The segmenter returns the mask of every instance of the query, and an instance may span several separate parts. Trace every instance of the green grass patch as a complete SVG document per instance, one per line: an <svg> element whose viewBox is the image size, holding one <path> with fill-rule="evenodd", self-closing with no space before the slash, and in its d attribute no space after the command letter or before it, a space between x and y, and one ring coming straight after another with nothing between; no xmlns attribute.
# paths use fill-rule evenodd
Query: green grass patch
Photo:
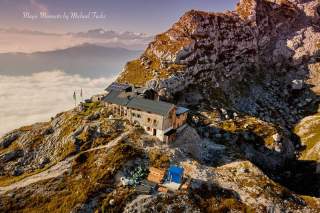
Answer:
<svg viewBox="0 0 320 213"><path fill-rule="evenodd" d="M116 204L125 203L126 196L131 194L132 191L125 189L114 190L116 187L114 181L114 176L122 167L127 161L141 157L141 151L129 144L125 143L121 143L109 150L98 150L81 154L72 163L72 168L71 173L60 178L46 180L38 183L45 189L44 192L36 193L31 190L18 189L17 195L13 198L9 196L3 196L1 199L2 211L38 212L70 212L77 206L85 203L98 196L98 200L99 204L98 209L103 205L107 206L111 198L116 200ZM109 197L110 191L105 190L109 188L112 189L111 195ZM106 200L106 204L103 204L102 200Z"/></svg>
<svg viewBox="0 0 320 213"><path fill-rule="evenodd" d="M35 175L44 171L51 167L51 166L55 164L50 164L52 165L47 165L47 166L41 169L37 169L34 171L29 173L25 173L19 176L9 176L11 177L6 176L0 177L0 187L4 187L15 183L24 179L31 176Z"/></svg>
<svg viewBox="0 0 320 213"><path fill-rule="evenodd" d="M156 48L158 51L165 52L169 52L173 54L177 53L180 50L185 46L187 46L191 43L191 39L188 37L181 37L176 40L171 40L167 33L162 33L164 34L157 35L155 39L155 43L154 41L153 44Z"/></svg>
<svg viewBox="0 0 320 213"><path fill-rule="evenodd" d="M125 72L121 74L117 80L117 81L121 83L129 83L133 84L137 86L144 86L147 81L151 80L153 76L152 75L151 71L146 69L141 63L139 59L128 62L125 68Z"/></svg>
<svg viewBox="0 0 320 213"><path fill-rule="evenodd" d="M308 120L303 120L294 128L294 132L299 136L302 142L306 147L306 149L302 151L300 158L303 160L320 160L320 155L316 151L311 151L316 145L320 143L320 114L317 114L307 119Z"/></svg>
<svg viewBox="0 0 320 213"><path fill-rule="evenodd" d="M158 168L168 168L170 164L170 160L169 156L165 153L162 152L157 149L152 149L148 154L148 155L150 162L151 166Z"/></svg>

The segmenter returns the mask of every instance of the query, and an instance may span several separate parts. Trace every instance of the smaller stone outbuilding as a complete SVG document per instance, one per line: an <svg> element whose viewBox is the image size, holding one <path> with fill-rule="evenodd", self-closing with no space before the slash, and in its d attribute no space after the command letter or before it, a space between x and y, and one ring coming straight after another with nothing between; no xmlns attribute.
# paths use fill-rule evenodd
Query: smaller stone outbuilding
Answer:
<svg viewBox="0 0 320 213"><path fill-rule="evenodd" d="M132 86L127 84L122 84L120 83L114 82L112 83L104 90L108 93L112 91L119 91L128 92L132 92Z"/></svg>

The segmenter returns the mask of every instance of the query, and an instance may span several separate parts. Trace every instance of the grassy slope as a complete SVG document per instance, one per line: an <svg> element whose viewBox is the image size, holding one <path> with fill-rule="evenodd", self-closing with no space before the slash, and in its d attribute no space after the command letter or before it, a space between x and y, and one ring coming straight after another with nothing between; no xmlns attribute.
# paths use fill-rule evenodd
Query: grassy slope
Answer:
<svg viewBox="0 0 320 213"><path fill-rule="evenodd" d="M303 144L306 145L306 149L302 152L301 159L304 160L320 160L320 153L317 151L316 146L320 147L319 146L320 140L320 113L318 113L318 114L304 118L295 128L294 130L296 134L300 137Z"/></svg>
<svg viewBox="0 0 320 213"><path fill-rule="evenodd" d="M56 144L55 160L51 162L43 168L36 168L33 170L27 171L23 174L18 176L5 175L0 177L0 186L6 186L43 171L54 165L65 158L74 154L79 151L83 151L87 149L99 146L104 145L118 136L122 133L116 128L117 124L121 124L122 127L125 121L118 121L113 123L106 119L107 115L101 115L101 117L94 122L100 123L100 131L108 133L92 139L92 133L88 130L81 133L77 138L80 148L70 139L70 135L82 125L86 122L86 118L98 112L102 109L103 105L96 103L89 103L85 105L85 109L81 112L68 111L57 116L63 116L63 121L56 131L57 132L55 136L58 143L62 141L67 141L64 143ZM11 144L8 148L0 149L0 154L8 153L15 150L33 147L33 151L36 153L38 149L46 145L48 142L45 138L46 136L41 134L45 129L51 126L50 121L32 126L21 127L18 131L22 131L28 136L29 146L23 148L20 144L19 138Z"/></svg>

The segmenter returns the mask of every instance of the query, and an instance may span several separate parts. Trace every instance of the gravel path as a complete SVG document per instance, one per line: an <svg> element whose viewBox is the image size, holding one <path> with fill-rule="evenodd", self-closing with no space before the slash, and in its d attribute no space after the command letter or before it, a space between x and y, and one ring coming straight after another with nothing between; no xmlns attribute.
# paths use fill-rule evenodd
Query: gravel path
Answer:
<svg viewBox="0 0 320 213"><path fill-rule="evenodd" d="M107 144L105 145L93 148L90 149L77 154L77 155L68 158L58 163L44 171L34 175L25 178L17 182L10 185L4 187L0 187L0 195L1 195L9 191L25 187L31 184L44 180L48 179L55 178L62 175L66 172L72 171L71 170L71 166L72 166L71 162L78 156L83 153L85 153L97 150L104 149L109 149L116 145L122 140L126 138L131 132L131 130L122 134Z"/></svg>

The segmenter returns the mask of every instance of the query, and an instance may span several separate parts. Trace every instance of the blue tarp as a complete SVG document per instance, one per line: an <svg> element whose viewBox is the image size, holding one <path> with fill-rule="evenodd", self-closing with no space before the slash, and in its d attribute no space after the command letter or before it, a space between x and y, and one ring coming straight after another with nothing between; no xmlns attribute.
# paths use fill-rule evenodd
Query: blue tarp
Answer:
<svg viewBox="0 0 320 213"><path fill-rule="evenodd" d="M182 180L184 169L180 167L175 166L171 166L168 171L168 179L173 182L177 183L181 183L182 181Z"/></svg>

